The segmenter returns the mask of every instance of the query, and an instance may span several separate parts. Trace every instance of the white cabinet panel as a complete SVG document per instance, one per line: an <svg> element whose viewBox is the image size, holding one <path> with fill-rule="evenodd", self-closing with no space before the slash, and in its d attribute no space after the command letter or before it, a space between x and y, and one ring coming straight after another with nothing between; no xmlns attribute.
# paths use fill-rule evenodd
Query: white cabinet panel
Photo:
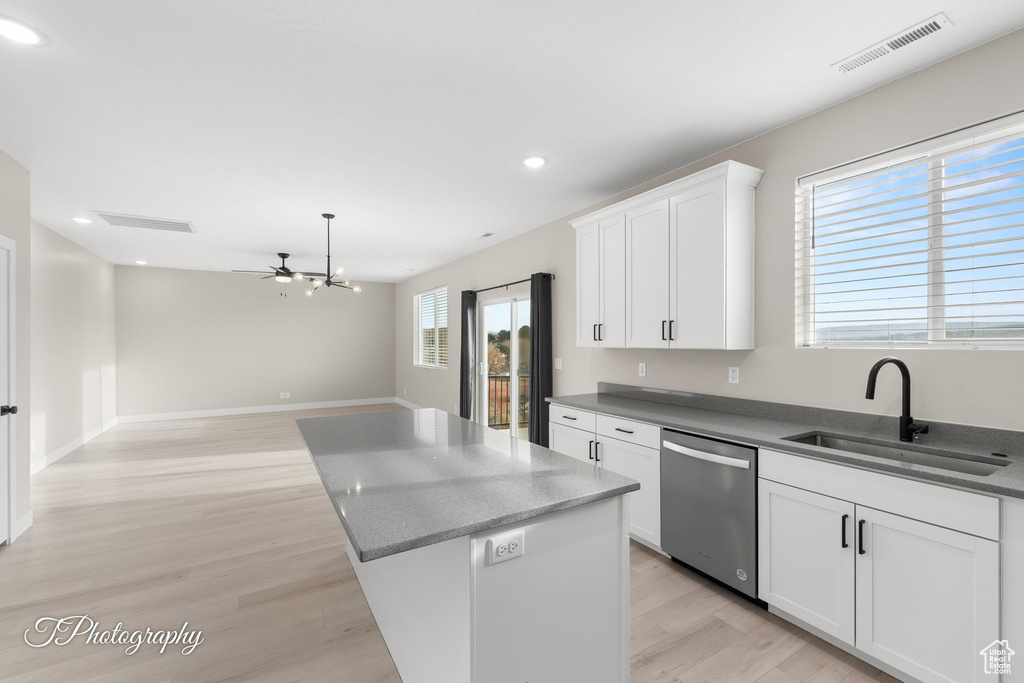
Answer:
<svg viewBox="0 0 1024 683"><path fill-rule="evenodd" d="M623 348L626 342L626 291L625 216L617 216L599 222L600 244L600 316L598 334L599 345L604 348Z"/></svg>
<svg viewBox="0 0 1024 683"><path fill-rule="evenodd" d="M570 456L585 462L595 462L594 449L595 437L594 433L557 424L549 424L549 448L559 453Z"/></svg>
<svg viewBox="0 0 1024 683"><path fill-rule="evenodd" d="M725 181L720 181L703 185L670 198L670 245L671 261L670 316L672 328L669 335L671 348L697 348L704 349L725 348L725 281L726 273L725 250Z"/></svg>
<svg viewBox="0 0 1024 683"><path fill-rule="evenodd" d="M669 295L670 291L669 224L668 199L631 210L625 214L626 244L626 346L638 348L668 348Z"/></svg>
<svg viewBox="0 0 1024 683"><path fill-rule="evenodd" d="M855 504L760 478L759 483L759 597L770 604L853 646L855 636L854 571L855 565L854 522Z"/></svg>
<svg viewBox="0 0 1024 683"><path fill-rule="evenodd" d="M998 600L999 570L998 543L865 507L857 506L857 525L863 524L863 547L857 547L857 648L927 683L963 683L992 680L992 676L983 673L980 650L999 638L999 609Z"/></svg>
<svg viewBox="0 0 1024 683"><path fill-rule="evenodd" d="M639 481L641 485L640 490L630 493L629 514L629 523L630 533L647 541L657 547L661 545L660 527L661 523L660 478L660 451L615 439L599 437L597 451L601 466L608 470Z"/></svg>
<svg viewBox="0 0 1024 683"><path fill-rule="evenodd" d="M600 321L600 292L601 288L600 269L600 234L597 224L576 231L577 281L577 347L595 347L599 345L597 338L597 327Z"/></svg>

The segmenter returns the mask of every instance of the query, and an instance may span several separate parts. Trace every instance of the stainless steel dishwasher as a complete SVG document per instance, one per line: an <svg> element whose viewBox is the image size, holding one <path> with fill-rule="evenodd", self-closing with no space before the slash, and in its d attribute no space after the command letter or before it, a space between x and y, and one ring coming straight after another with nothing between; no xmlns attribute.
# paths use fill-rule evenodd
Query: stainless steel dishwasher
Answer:
<svg viewBox="0 0 1024 683"><path fill-rule="evenodd" d="M661 453L661 495L662 549L672 557L753 598L757 595L756 449L663 429Z"/></svg>

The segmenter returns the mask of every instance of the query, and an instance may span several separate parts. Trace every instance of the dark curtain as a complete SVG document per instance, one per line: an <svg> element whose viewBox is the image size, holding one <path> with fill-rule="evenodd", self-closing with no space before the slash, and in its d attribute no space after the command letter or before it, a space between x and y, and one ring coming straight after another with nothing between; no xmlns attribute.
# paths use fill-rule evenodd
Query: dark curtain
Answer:
<svg viewBox="0 0 1024 683"><path fill-rule="evenodd" d="M528 433L530 442L546 447L548 443L548 428L549 404L545 399L553 395L552 305L552 284L553 276L548 273L536 273L531 276L530 356L529 421Z"/></svg>
<svg viewBox="0 0 1024 683"><path fill-rule="evenodd" d="M476 389L477 323L477 295L475 291L465 289L461 294L461 322L462 328L461 337L460 374L460 417L473 420L473 403Z"/></svg>

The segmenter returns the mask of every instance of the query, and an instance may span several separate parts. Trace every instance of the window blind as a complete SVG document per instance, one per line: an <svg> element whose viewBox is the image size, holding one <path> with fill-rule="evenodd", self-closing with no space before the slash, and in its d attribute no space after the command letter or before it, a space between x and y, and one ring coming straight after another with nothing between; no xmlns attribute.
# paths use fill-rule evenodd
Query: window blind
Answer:
<svg viewBox="0 0 1024 683"><path fill-rule="evenodd" d="M1024 117L1016 115L801 179L797 188L796 302L798 346L1024 346Z"/></svg>
<svg viewBox="0 0 1024 683"><path fill-rule="evenodd" d="M419 366L447 368L448 359L447 288L444 287L416 294L413 298L413 364Z"/></svg>

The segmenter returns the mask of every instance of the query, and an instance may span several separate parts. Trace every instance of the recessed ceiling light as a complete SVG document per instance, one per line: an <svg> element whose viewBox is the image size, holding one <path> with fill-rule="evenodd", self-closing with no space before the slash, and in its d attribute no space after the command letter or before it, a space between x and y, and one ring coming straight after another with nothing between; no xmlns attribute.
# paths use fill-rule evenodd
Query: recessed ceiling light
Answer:
<svg viewBox="0 0 1024 683"><path fill-rule="evenodd" d="M529 168L539 168L545 165L547 161L546 158L539 156L530 156L522 160L522 163Z"/></svg>
<svg viewBox="0 0 1024 683"><path fill-rule="evenodd" d="M43 41L41 34L21 23L5 17L0 17L0 35L8 39L21 44L30 45L40 45Z"/></svg>
<svg viewBox="0 0 1024 683"><path fill-rule="evenodd" d="M147 261L143 260L136 260L133 262L137 265L138 265L142 266L147 264Z"/></svg>
<svg viewBox="0 0 1024 683"><path fill-rule="evenodd" d="M88 224L92 222L92 220L88 218L80 217L73 217L74 221L80 224Z"/></svg>

